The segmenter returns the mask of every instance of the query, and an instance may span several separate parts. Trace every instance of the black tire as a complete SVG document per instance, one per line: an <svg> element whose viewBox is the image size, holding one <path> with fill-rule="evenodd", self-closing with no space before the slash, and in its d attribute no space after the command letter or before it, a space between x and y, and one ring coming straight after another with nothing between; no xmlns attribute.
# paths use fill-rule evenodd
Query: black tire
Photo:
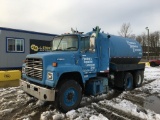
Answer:
<svg viewBox="0 0 160 120"><path fill-rule="evenodd" d="M124 80L124 90L128 91L133 89L133 75L129 72L128 71L125 75Z"/></svg>
<svg viewBox="0 0 160 120"><path fill-rule="evenodd" d="M73 109L79 108L78 107L81 101L82 97L82 90L81 86L75 81L73 80L69 80L65 82L64 82L59 86L58 91L56 95L56 101L55 99L56 106L58 109L65 113Z"/></svg>
<svg viewBox="0 0 160 120"><path fill-rule="evenodd" d="M150 62L150 66L153 67L157 66L156 65L154 62Z"/></svg>
<svg viewBox="0 0 160 120"><path fill-rule="evenodd" d="M138 71L134 73L134 87L141 87L143 82L144 76L144 72L142 71Z"/></svg>

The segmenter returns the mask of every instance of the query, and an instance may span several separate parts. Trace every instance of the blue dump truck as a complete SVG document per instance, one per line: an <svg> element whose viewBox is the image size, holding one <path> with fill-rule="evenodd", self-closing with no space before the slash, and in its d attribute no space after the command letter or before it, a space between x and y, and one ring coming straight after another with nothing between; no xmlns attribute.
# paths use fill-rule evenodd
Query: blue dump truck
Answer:
<svg viewBox="0 0 160 120"><path fill-rule="evenodd" d="M54 101L53 104L59 109L64 112L66 112L72 109L76 109L80 103L83 95L91 95L95 96L100 94L107 93L110 88L119 88L125 90L131 90L142 85L144 74L145 64L138 64L142 56L142 49L139 43L135 40L107 34L100 32L100 28L97 26L90 32L85 34L75 31L71 34L63 34L58 36L53 39L52 44L52 51L48 52L41 52L34 54L27 55L25 62L22 66L22 78L20 81L20 85L23 90L27 93L41 100L48 101Z"/></svg>

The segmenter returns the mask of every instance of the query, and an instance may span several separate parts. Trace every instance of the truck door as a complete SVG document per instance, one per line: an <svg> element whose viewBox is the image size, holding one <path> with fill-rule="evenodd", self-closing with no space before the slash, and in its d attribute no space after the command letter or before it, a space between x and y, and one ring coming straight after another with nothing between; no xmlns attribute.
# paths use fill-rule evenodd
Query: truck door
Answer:
<svg viewBox="0 0 160 120"><path fill-rule="evenodd" d="M84 74L95 73L97 72L99 66L98 63L98 57L97 50L95 48L95 36L93 35L90 36L92 37L86 36L88 37L84 36L86 37L81 37L80 46L80 63L82 67L83 71Z"/></svg>

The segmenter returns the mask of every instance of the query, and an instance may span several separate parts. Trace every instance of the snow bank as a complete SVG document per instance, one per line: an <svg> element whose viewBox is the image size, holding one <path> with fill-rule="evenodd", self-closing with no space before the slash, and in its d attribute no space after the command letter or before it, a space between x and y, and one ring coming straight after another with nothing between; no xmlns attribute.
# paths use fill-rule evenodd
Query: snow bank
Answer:
<svg viewBox="0 0 160 120"><path fill-rule="evenodd" d="M5 109L1 111L0 112L0 116L11 113L13 110L13 108L9 108L11 109Z"/></svg>
<svg viewBox="0 0 160 120"><path fill-rule="evenodd" d="M160 67L146 67L144 72L144 76L145 80L149 81L150 80L156 79L160 79Z"/></svg>
<svg viewBox="0 0 160 120"><path fill-rule="evenodd" d="M108 105L120 110L125 111L125 112L135 116L138 116L143 119L151 120L156 119L156 120L160 120L160 114L157 114L152 111L146 109L138 106L129 101L124 99L122 100L118 98L115 98L115 100L113 100L117 102L109 101L109 100L100 101L100 104L104 106L107 105Z"/></svg>
<svg viewBox="0 0 160 120"><path fill-rule="evenodd" d="M101 114L97 115L99 116L93 115L88 119L91 120L109 120Z"/></svg>

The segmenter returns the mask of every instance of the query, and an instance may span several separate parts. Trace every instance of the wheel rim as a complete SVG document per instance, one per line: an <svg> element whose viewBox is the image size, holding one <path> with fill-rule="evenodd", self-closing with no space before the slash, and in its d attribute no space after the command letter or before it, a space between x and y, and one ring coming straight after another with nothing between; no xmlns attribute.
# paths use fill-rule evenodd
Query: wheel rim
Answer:
<svg viewBox="0 0 160 120"><path fill-rule="evenodd" d="M127 81L127 88L131 88L132 84L131 83L131 78L128 78Z"/></svg>
<svg viewBox="0 0 160 120"><path fill-rule="evenodd" d="M67 106L72 106L76 103L78 96L78 92L73 88L68 88L64 93L64 104Z"/></svg>
<svg viewBox="0 0 160 120"><path fill-rule="evenodd" d="M137 83L138 85L141 84L142 79L141 76L142 75L138 75Z"/></svg>

